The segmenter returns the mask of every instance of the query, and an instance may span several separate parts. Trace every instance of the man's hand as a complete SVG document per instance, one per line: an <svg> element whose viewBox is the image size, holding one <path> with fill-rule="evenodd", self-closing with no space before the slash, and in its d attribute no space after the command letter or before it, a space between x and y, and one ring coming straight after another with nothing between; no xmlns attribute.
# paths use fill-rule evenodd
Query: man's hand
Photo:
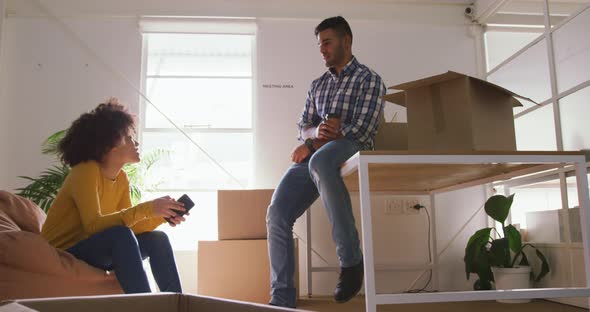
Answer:
<svg viewBox="0 0 590 312"><path fill-rule="evenodd" d="M340 131L341 123L340 119L335 118L331 118L321 122L316 129L315 133L315 137L320 140L330 141L336 139L343 137Z"/></svg>
<svg viewBox="0 0 590 312"><path fill-rule="evenodd" d="M309 149L305 144L302 144L297 147L294 150L291 156L292 157L292 161L296 163L300 163L306 158L310 155L311 151Z"/></svg>

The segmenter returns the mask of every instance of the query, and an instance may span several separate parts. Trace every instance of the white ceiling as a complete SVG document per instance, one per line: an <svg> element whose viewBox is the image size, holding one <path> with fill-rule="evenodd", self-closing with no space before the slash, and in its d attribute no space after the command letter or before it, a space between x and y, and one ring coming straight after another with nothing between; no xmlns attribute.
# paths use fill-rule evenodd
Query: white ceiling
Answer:
<svg viewBox="0 0 590 312"><path fill-rule="evenodd" d="M370 2L393 3L416 4L421 5L425 4L438 5L469 5L473 3L478 0L356 0L359 2Z"/></svg>
<svg viewBox="0 0 590 312"><path fill-rule="evenodd" d="M466 6L478 0L233 0L209 1L187 0L106 0L99 1L91 0L6 0L6 8L9 13L21 11L25 8L36 7L37 2L47 7L52 7L65 12L83 12L87 13L92 12L111 11L116 8L120 8L126 11L130 8L146 7L144 8L164 7L168 5L171 7L195 7L195 2L201 2L201 7L207 2L206 6L212 6L217 5L222 8L229 5L236 6L259 6L276 7L278 2L283 8L293 7L308 6L310 10L314 10L314 7L321 7L330 6L336 13L341 7L352 6L356 6L360 7L365 6L393 5L414 6Z"/></svg>
<svg viewBox="0 0 590 312"><path fill-rule="evenodd" d="M455 24L464 22L463 8L474 0L99 0L7 0L7 16L19 16L23 17L44 16L46 11L36 5L39 3L53 14L63 17L86 16L134 17L139 16L194 16L244 17L265 18L319 19L329 16L339 15L360 20L384 20L433 23Z"/></svg>

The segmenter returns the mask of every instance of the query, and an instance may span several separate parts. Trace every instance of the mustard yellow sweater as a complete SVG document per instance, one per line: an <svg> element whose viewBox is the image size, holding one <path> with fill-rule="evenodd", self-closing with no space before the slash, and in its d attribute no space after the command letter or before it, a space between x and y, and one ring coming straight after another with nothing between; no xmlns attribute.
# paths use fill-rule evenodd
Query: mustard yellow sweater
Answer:
<svg viewBox="0 0 590 312"><path fill-rule="evenodd" d="M88 161L77 165L72 168L50 209L42 229L42 235L52 245L57 248L66 249L94 234L116 225L124 225L130 227L135 234L152 231L166 220L161 217L153 216L152 202L144 203L131 207L129 183L127 176L122 169L114 181L102 176L98 162Z"/></svg>

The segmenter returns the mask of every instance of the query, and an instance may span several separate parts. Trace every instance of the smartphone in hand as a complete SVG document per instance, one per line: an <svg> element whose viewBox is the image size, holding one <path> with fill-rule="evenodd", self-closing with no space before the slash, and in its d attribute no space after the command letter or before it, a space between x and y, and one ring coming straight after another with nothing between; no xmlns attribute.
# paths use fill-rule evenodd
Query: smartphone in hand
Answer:
<svg viewBox="0 0 590 312"><path fill-rule="evenodd" d="M186 193L179 198L178 197L177 201L183 203L186 210L187 211L179 211L175 210L175 213L180 216L182 216L192 208L193 208L195 204L194 203ZM165 218L168 223L172 223L170 219L169 218Z"/></svg>

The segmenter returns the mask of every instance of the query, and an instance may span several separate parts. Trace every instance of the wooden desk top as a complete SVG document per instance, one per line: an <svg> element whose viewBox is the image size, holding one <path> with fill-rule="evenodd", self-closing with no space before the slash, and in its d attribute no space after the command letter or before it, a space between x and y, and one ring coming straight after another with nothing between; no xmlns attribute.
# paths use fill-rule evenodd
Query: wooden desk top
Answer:
<svg viewBox="0 0 590 312"><path fill-rule="evenodd" d="M443 164L381 163L379 164L369 164L370 189L374 192L390 192L416 194L443 192L497 181L505 180L510 178L552 169L559 167L559 163L546 164L524 163L505 164L501 163L471 164ZM535 155L546 156L579 156L585 154L581 152L569 152L541 151L477 152L471 151L463 153L420 152L406 151L361 151L358 155L368 155L383 156L392 155L396 156L411 155L494 155L527 156ZM350 191L359 191L359 186L355 155L343 165L344 181Z"/></svg>

